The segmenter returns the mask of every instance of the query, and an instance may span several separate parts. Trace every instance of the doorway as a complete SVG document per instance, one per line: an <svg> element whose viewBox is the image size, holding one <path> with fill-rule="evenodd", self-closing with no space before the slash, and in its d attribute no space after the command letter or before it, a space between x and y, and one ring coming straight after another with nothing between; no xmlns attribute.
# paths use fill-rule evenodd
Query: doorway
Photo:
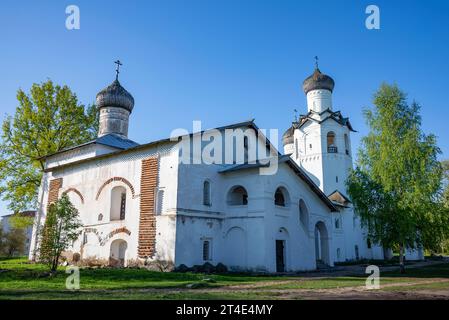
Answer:
<svg viewBox="0 0 449 320"><path fill-rule="evenodd" d="M285 272L285 241L283 240L276 240L276 272Z"/></svg>

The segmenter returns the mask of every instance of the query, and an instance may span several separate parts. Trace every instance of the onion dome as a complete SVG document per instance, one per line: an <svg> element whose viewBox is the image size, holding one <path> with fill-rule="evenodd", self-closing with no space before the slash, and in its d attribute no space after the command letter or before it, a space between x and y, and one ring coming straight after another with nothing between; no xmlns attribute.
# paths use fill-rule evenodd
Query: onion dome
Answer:
<svg viewBox="0 0 449 320"><path fill-rule="evenodd" d="M291 126L290 128L286 130L282 137L282 141L284 146L289 144L293 144L294 142L294 130L295 130L294 126Z"/></svg>
<svg viewBox="0 0 449 320"><path fill-rule="evenodd" d="M303 81L303 89L306 95L310 91L318 89L323 89L328 90L332 92L335 84L333 79L329 76L324 74L316 67L314 73Z"/></svg>
<svg viewBox="0 0 449 320"><path fill-rule="evenodd" d="M130 93L125 89L124 89L116 78L113 83L99 92L96 97L96 103L98 108L109 107L117 107L125 109L132 113L134 105L134 99Z"/></svg>

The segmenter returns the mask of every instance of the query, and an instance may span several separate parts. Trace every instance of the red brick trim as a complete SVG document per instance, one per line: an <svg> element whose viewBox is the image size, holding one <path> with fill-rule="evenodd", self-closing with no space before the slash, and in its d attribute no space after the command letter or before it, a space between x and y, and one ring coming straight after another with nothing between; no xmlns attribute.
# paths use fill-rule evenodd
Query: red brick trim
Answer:
<svg viewBox="0 0 449 320"><path fill-rule="evenodd" d="M142 258L151 257L155 254L156 234L156 219L154 209L155 211L155 193L158 183L158 179L159 161L158 157L154 157L142 160L141 182L140 195L140 214L139 227L138 250L138 256Z"/></svg>
<svg viewBox="0 0 449 320"><path fill-rule="evenodd" d="M62 178L56 178L58 179L54 179L50 180L49 187L48 196L47 209L50 204L55 202L58 200L59 196L59 192L62 186L63 180Z"/></svg>
<svg viewBox="0 0 449 320"><path fill-rule="evenodd" d="M66 190L62 193L64 195L70 193L68 192L73 192L78 195L81 200L82 204L84 204L84 200L83 196L80 191L79 191L75 188L70 188Z"/></svg>
<svg viewBox="0 0 449 320"><path fill-rule="evenodd" d="M100 195L102 191L106 186L114 181L120 181L127 185L130 189L132 194L132 198L135 198L135 191L133 185L126 179L122 177L113 177L104 182L97 192L95 200L98 200Z"/></svg>

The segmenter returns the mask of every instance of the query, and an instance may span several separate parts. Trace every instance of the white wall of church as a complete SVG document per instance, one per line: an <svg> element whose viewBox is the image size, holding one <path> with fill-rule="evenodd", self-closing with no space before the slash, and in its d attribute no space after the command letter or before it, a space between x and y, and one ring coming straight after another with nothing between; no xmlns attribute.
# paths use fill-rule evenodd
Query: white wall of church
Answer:
<svg viewBox="0 0 449 320"><path fill-rule="evenodd" d="M70 189L77 189L84 199L74 192L67 193L72 202L78 210L84 226L84 231L89 231L86 236L82 234L69 251L81 253L83 258L109 259L112 241L119 239L127 241L126 260L137 258L140 206L141 160L156 154L160 154L159 171L160 178L159 189L164 190L161 206L161 212L175 212L177 197L177 153L170 152L166 145L155 148L126 153L113 157L108 157L56 170L44 176L45 181L43 185L48 186L50 180L61 177L63 178L63 185L60 191L60 195ZM174 261L174 217L167 217L159 214L156 218L157 230L156 238L157 250L162 258ZM118 187L126 192L126 207L124 220L111 220L111 213L121 208L110 208L115 203L112 199L113 193ZM40 211L45 213L47 209L48 187L43 190L43 204ZM132 185L132 189L122 181L112 181L101 188L105 182L114 177L124 178ZM110 234L120 228L126 228L131 233L121 232ZM45 214L39 219L42 226L45 220Z"/></svg>

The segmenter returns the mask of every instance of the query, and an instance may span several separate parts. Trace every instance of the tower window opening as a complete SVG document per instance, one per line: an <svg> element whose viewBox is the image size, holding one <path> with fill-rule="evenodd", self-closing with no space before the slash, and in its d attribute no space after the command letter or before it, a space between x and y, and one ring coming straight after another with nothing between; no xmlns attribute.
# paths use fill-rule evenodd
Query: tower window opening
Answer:
<svg viewBox="0 0 449 320"><path fill-rule="evenodd" d="M348 135L346 134L344 134L345 150L346 155L349 155L349 142Z"/></svg>
<svg viewBox="0 0 449 320"><path fill-rule="evenodd" d="M338 151L337 147L335 144L335 133L331 131L327 133L327 147L328 153L337 153Z"/></svg>

